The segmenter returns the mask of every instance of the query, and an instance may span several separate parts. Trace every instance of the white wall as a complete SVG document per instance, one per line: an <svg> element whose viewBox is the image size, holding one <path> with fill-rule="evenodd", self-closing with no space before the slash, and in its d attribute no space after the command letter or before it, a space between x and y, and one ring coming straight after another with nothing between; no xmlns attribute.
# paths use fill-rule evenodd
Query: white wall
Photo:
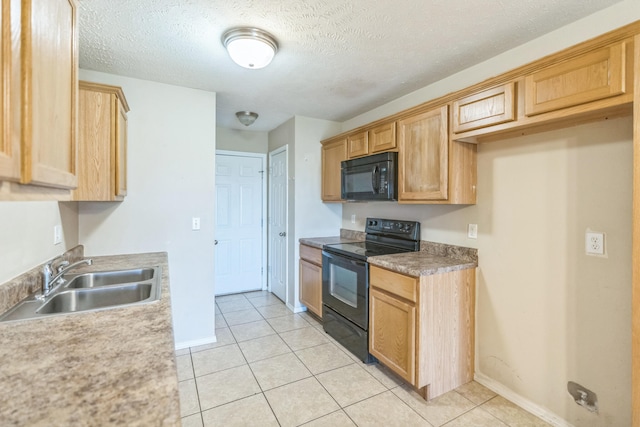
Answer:
<svg viewBox="0 0 640 427"><path fill-rule="evenodd" d="M216 149L220 150L239 151L245 152L264 153L268 153L268 132L258 132L246 130L241 130L218 127L216 129Z"/></svg>
<svg viewBox="0 0 640 427"><path fill-rule="evenodd" d="M481 145L478 151L478 203L474 206L404 206L393 203L345 204L342 220L344 228L363 230L365 216L379 216L422 221L422 239L479 248L476 353L476 372L483 378L539 409L577 426L595 426L630 425L631 321L631 118L624 118ZM640 19L640 2L627 0L469 69L343 123L345 131L480 81L564 48ZM593 414L575 404L566 391L566 384L571 379L598 393L600 414ZM607 233L608 258L587 257L584 253L584 233L588 227ZM466 238L467 223L478 223L479 240ZM350 224L351 213L357 215L357 225Z"/></svg>
<svg viewBox="0 0 640 427"><path fill-rule="evenodd" d="M288 148L289 194L288 219L288 253L287 268L288 276L287 303L293 310L299 310L301 306L298 295L298 277L299 237L315 237L338 234L341 221L341 204L322 204L321 199L321 149L318 142L339 132L341 127L340 123L300 116L296 116L269 133L269 152L286 144Z"/></svg>
<svg viewBox="0 0 640 427"><path fill-rule="evenodd" d="M216 138L216 97L214 93L84 70L80 70L80 79L122 86L131 109L129 113L128 158L128 195L122 203L81 203L79 210L79 236L87 254L94 255L163 251L168 252L169 258L174 333L177 347L198 343L209 342L214 339L214 177ZM201 231L191 231L191 217L201 217Z"/></svg>
<svg viewBox="0 0 640 427"><path fill-rule="evenodd" d="M30 201L26 202L2 201L0 207L0 284L5 282L64 252L78 244L78 219L77 202L66 202L44 201L40 202ZM61 225L63 229L63 242L58 245L53 245L53 231L55 225Z"/></svg>
<svg viewBox="0 0 640 427"><path fill-rule="evenodd" d="M335 134L341 128L339 123L299 116L295 116L295 151L294 162L296 189L294 201L295 205L295 231L292 255L292 269L294 286L289 286L289 297L296 309L301 307L299 299L299 265L297 261L299 257L299 239L303 237L317 237L340 234L335 231L340 228L342 212L342 203L321 203L321 152L318 142Z"/></svg>

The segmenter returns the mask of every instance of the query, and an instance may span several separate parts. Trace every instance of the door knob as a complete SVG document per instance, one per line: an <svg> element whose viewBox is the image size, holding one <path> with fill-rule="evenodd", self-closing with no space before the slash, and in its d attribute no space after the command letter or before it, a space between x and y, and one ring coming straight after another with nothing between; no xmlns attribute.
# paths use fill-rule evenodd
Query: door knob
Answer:
<svg viewBox="0 0 640 427"><path fill-rule="evenodd" d="M217 245L218 244L218 240L214 240L214 245Z"/></svg>
<svg viewBox="0 0 640 427"><path fill-rule="evenodd" d="M286 233L284 232L281 232L280 231L279 236L283 237L286 236Z"/></svg>

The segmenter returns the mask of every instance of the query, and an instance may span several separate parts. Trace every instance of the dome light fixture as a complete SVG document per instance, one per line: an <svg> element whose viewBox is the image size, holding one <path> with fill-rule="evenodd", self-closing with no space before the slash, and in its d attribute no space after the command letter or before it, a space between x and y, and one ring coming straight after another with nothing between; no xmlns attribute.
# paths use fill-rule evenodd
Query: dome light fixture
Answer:
<svg viewBox="0 0 640 427"><path fill-rule="evenodd" d="M255 122L258 117L258 114L254 112L246 111L240 111L236 113L236 116L240 122L241 123L246 126L250 126L251 125Z"/></svg>
<svg viewBox="0 0 640 427"><path fill-rule="evenodd" d="M268 65L274 57L278 49L278 45L274 37L262 30L256 28L246 27L242 27L229 30L222 35L222 42L233 61L244 68L253 69L261 69Z"/></svg>

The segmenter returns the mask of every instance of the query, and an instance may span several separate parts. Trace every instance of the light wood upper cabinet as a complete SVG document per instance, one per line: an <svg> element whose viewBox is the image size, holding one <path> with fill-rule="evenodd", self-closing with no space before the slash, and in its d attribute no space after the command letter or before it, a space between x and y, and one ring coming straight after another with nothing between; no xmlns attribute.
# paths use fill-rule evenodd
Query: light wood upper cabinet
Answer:
<svg viewBox="0 0 640 427"><path fill-rule="evenodd" d="M490 126L515 120L515 83L511 82L506 84L468 96L452 102L453 116L453 132L458 133Z"/></svg>
<svg viewBox="0 0 640 427"><path fill-rule="evenodd" d="M475 268L419 277L411 277L371 265L370 270L369 329L369 347L372 355L420 391L425 398L432 399L470 381L473 377L474 368Z"/></svg>
<svg viewBox="0 0 640 427"><path fill-rule="evenodd" d="M126 193L127 113L129 109L127 102L120 87L99 84L81 81L80 85L79 108L79 138L78 151L79 165L78 170L79 182L77 190L73 193L73 199L83 201L122 201Z"/></svg>
<svg viewBox="0 0 640 427"><path fill-rule="evenodd" d="M449 163L448 150L449 135L448 130L448 105L438 108L403 119L398 122L399 169L398 180L398 202L417 202L435 200L446 200L448 196L448 167Z"/></svg>
<svg viewBox="0 0 640 427"><path fill-rule="evenodd" d="M75 0L22 0L21 52L22 56L22 133L21 150L22 162L21 183L71 189L77 186L76 132L78 51L77 46L77 8Z"/></svg>
<svg viewBox="0 0 640 427"><path fill-rule="evenodd" d="M368 131L369 151L372 154L380 152L391 151L397 147L396 134L396 121L387 123L376 127Z"/></svg>
<svg viewBox="0 0 640 427"><path fill-rule="evenodd" d="M75 0L2 0L2 41L1 46L3 107L0 126L2 137L0 144L0 180L60 189L71 189L77 186L76 124L78 51L77 44L77 6Z"/></svg>
<svg viewBox="0 0 640 427"><path fill-rule="evenodd" d="M300 301L306 306L308 310L322 318L322 261L321 250L310 246L301 244L300 247L299 273L300 295Z"/></svg>
<svg viewBox="0 0 640 427"><path fill-rule="evenodd" d="M596 50L546 68L526 76L525 81L525 114L529 116L582 104L618 95L625 93L627 85L625 71L626 43L622 42L614 45Z"/></svg>
<svg viewBox="0 0 640 427"><path fill-rule="evenodd" d="M328 140L323 142L322 149L322 187L321 191L322 195L323 202L338 202L342 201L341 196L341 162L347 159L347 142L346 138L340 138L336 140Z"/></svg>
<svg viewBox="0 0 640 427"><path fill-rule="evenodd" d="M349 136L347 137L348 157L349 159L362 156L369 154L368 132L364 131Z"/></svg>
<svg viewBox="0 0 640 427"><path fill-rule="evenodd" d="M20 63L20 13L19 2L8 0L2 0L0 11L0 22L1 28L0 51L2 67L0 69L0 82L4 101L0 121L0 180L20 181L20 162L20 109L21 101L20 96L21 92Z"/></svg>

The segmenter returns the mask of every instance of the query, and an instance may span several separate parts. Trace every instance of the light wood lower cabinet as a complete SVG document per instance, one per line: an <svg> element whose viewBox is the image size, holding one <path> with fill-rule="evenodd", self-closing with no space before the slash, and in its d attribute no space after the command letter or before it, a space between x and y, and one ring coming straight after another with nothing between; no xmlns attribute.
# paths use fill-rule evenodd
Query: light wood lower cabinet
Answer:
<svg viewBox="0 0 640 427"><path fill-rule="evenodd" d="M475 268L419 277L411 277L374 266L370 266L369 331L369 341L370 353L420 391L426 399L432 399L472 380L474 371Z"/></svg>
<svg viewBox="0 0 640 427"><path fill-rule="evenodd" d="M300 247L299 273L300 293L300 300L307 308L310 311L321 318L322 316L322 261L321 250L316 248L301 244Z"/></svg>
<svg viewBox="0 0 640 427"><path fill-rule="evenodd" d="M415 304L378 290L379 289L371 287L369 296L370 306L370 352L379 359L381 363L389 367L401 377L412 384L415 380L415 355L416 310Z"/></svg>
<svg viewBox="0 0 640 427"><path fill-rule="evenodd" d="M120 87L99 84L80 81L79 112L78 176L79 180L78 187L73 194L73 199L80 201L122 201L126 193L126 180L127 120L128 104Z"/></svg>

